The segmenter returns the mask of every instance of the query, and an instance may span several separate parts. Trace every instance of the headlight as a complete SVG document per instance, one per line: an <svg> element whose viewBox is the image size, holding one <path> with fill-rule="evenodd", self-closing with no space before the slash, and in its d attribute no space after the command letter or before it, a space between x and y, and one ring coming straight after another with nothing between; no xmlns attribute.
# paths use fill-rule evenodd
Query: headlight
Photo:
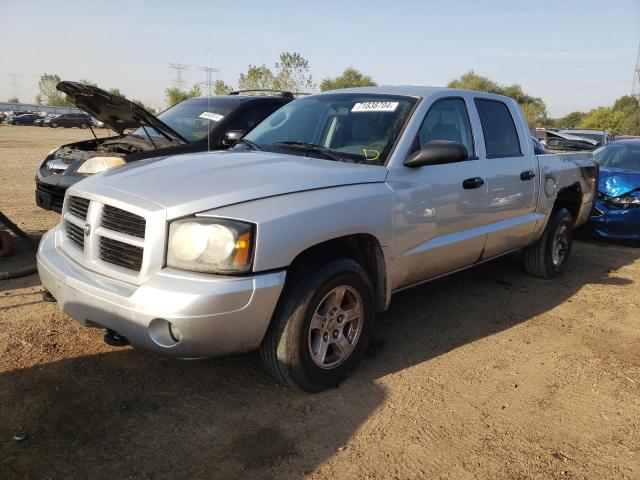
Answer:
<svg viewBox="0 0 640 480"><path fill-rule="evenodd" d="M606 200L610 203L621 205L640 205L640 196L628 195L620 197L611 197Z"/></svg>
<svg viewBox="0 0 640 480"><path fill-rule="evenodd" d="M88 159L78 168L77 173L86 174L95 174L117 167L124 165L126 163L122 157L104 157L96 156Z"/></svg>
<svg viewBox="0 0 640 480"><path fill-rule="evenodd" d="M252 261L254 238L254 228L252 224L224 219L197 217L175 221L170 224L167 252L167 266L184 270L211 273L243 273L250 270Z"/></svg>

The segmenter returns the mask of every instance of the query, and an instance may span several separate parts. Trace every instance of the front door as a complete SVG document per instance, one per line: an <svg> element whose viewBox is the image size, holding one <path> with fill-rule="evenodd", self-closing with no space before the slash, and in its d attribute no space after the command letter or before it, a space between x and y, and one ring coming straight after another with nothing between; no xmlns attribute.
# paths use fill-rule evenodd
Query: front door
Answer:
<svg viewBox="0 0 640 480"><path fill-rule="evenodd" d="M485 182L485 160L477 157L467 106L463 98L454 97L438 100L429 109L415 139L413 151L423 147L428 142L434 140L446 140L461 143L467 148L469 159L455 163L392 170L388 182L394 186L394 223L395 235L393 284L398 289L475 263L481 255L486 236L483 227L484 215L487 199L487 188Z"/></svg>

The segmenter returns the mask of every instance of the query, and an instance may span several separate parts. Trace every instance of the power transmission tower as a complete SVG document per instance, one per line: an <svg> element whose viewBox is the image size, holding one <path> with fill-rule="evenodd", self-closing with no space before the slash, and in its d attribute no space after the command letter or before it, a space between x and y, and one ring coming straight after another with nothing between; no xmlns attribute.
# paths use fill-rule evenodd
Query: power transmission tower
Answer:
<svg viewBox="0 0 640 480"><path fill-rule="evenodd" d="M5 72L11 79L11 80L13 95L15 98L19 98L19 81L22 77L22 73L6 72Z"/></svg>
<svg viewBox="0 0 640 480"><path fill-rule="evenodd" d="M184 64L174 63L168 62L169 67L175 71L175 76L172 81L175 87L181 90L184 90L187 82L182 78L182 73L188 69L188 65Z"/></svg>
<svg viewBox="0 0 640 480"><path fill-rule="evenodd" d="M638 54L634 73L634 77L632 89L632 95L640 100L640 43L638 49Z"/></svg>
<svg viewBox="0 0 640 480"><path fill-rule="evenodd" d="M213 78L215 73L220 70L210 67L200 66L199 69L206 73L207 80L199 83L207 86L207 92L208 96L213 96L213 89L215 82Z"/></svg>

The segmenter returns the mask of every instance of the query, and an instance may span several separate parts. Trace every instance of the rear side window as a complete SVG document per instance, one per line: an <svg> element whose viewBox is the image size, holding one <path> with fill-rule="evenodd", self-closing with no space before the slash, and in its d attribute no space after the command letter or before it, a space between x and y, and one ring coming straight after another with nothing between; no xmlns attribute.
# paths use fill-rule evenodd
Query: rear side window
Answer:
<svg viewBox="0 0 640 480"><path fill-rule="evenodd" d="M493 100L481 99L475 99L475 103L478 111L483 131L486 149L487 158L493 158L521 156L521 152L519 139L513 119L507 106L502 102Z"/></svg>

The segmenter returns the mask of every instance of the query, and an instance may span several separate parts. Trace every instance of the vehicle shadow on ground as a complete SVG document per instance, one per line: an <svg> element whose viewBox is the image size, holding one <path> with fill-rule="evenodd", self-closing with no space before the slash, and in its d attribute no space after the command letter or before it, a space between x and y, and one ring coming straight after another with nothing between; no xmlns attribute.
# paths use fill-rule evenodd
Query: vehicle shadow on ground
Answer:
<svg viewBox="0 0 640 480"><path fill-rule="evenodd" d="M379 320L371 352L351 379L333 391L312 395L279 386L263 371L255 354L193 362L177 361L127 349L71 359L0 374L0 478L261 478L299 478L333 456L385 400L386 394L378 379L427 361L461 346L523 323L565 302L586 284L627 285L632 281L617 275L616 270L640 258L640 248L602 247L581 243L576 244L569 272L559 279L547 281L527 277L513 258L500 260L395 296L389 313ZM10 440L20 427L29 437L20 443ZM500 289L508 289L508 295L495 295Z"/></svg>

